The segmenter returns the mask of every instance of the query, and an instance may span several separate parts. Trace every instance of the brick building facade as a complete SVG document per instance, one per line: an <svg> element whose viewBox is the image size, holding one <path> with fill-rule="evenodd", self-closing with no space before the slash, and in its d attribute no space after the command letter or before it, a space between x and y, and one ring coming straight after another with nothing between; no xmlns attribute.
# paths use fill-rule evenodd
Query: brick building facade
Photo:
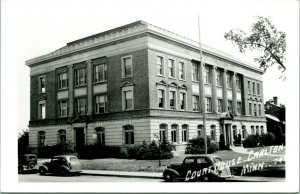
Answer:
<svg viewBox="0 0 300 194"><path fill-rule="evenodd" d="M214 140L218 142L221 134L225 136L226 144L233 145L235 136L239 134L244 138L249 134L266 132L266 123L263 104L262 71L223 52L204 46L203 50L205 66L200 66L198 43L168 31L142 21L138 21L133 23L71 42L64 47L48 54L26 61L26 65L30 67L31 88L29 132L29 146L34 149L40 146L53 145L69 140L74 142L75 146L98 143L121 146L131 144L138 144L144 141L156 140L164 136L180 149L185 147L189 139L199 135L203 137L203 112L200 105L203 100L206 104L206 133ZM199 94L199 80L204 82L205 100ZM232 112L234 119L225 119L221 116L227 112ZM199 76L202 70L204 76Z"/></svg>

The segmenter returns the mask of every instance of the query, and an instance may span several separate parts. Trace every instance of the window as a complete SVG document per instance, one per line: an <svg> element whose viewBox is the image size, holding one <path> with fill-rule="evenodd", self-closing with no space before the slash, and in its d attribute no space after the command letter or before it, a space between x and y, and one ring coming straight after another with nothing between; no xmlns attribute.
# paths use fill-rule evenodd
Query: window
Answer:
<svg viewBox="0 0 300 194"><path fill-rule="evenodd" d="M201 124L197 126L197 133L198 137L201 137L201 135L203 128L203 124L202 126Z"/></svg>
<svg viewBox="0 0 300 194"><path fill-rule="evenodd" d="M131 77L132 75L132 57L130 56L128 57L123 57L122 60L123 76L124 77Z"/></svg>
<svg viewBox="0 0 300 194"><path fill-rule="evenodd" d="M206 103L206 112L212 112L212 106L211 97L205 97Z"/></svg>
<svg viewBox="0 0 300 194"><path fill-rule="evenodd" d="M264 134L264 127L263 126L259 127L261 128L261 134Z"/></svg>
<svg viewBox="0 0 300 194"><path fill-rule="evenodd" d="M258 116L262 116L261 105L262 104L258 104Z"/></svg>
<svg viewBox="0 0 300 194"><path fill-rule="evenodd" d="M223 104L222 99L217 99L217 111L220 113L224 112L223 111Z"/></svg>
<svg viewBox="0 0 300 194"><path fill-rule="evenodd" d="M60 101L58 102L59 106L59 117L64 117L68 116L68 101L66 100L62 101Z"/></svg>
<svg viewBox="0 0 300 194"><path fill-rule="evenodd" d="M93 67L94 77L94 82L99 82L106 81L107 79L107 65L105 64L98 64L100 65L96 65Z"/></svg>
<svg viewBox="0 0 300 194"><path fill-rule="evenodd" d="M260 134L259 131L259 126L256 126L256 134L259 135Z"/></svg>
<svg viewBox="0 0 300 194"><path fill-rule="evenodd" d="M97 137L96 142L96 143L100 145L105 145L105 129L102 127L97 127L99 128L95 128L96 134L96 139Z"/></svg>
<svg viewBox="0 0 300 194"><path fill-rule="evenodd" d="M218 68L216 71L217 76L216 77L217 80L215 81L217 82L216 85L218 86L222 86L222 75L220 70Z"/></svg>
<svg viewBox="0 0 300 194"><path fill-rule="evenodd" d="M86 69L84 68L80 68L82 69L76 69L75 72L74 81L75 79L75 86L79 86L87 84L86 83Z"/></svg>
<svg viewBox="0 0 300 194"><path fill-rule="evenodd" d="M244 124L242 127L242 138L245 139L247 135L246 126Z"/></svg>
<svg viewBox="0 0 300 194"><path fill-rule="evenodd" d="M199 81L199 71L198 64L194 63L192 63L192 81Z"/></svg>
<svg viewBox="0 0 300 194"><path fill-rule="evenodd" d="M199 107L199 96L193 96L192 101L193 99L193 111L199 111L200 110Z"/></svg>
<svg viewBox="0 0 300 194"><path fill-rule="evenodd" d="M252 82L248 81L248 94L251 94L251 83Z"/></svg>
<svg viewBox="0 0 300 194"><path fill-rule="evenodd" d="M40 92L41 93L45 93L46 91L46 82L45 84L46 80L45 76L40 76L42 77L39 77Z"/></svg>
<svg viewBox="0 0 300 194"><path fill-rule="evenodd" d="M163 57L161 56L157 56L157 73L158 75L162 75L163 77L164 73L164 68Z"/></svg>
<svg viewBox="0 0 300 194"><path fill-rule="evenodd" d="M40 101L39 104L39 108L38 112L39 116L39 119L45 119L46 117L46 102L44 101Z"/></svg>
<svg viewBox="0 0 300 194"><path fill-rule="evenodd" d="M215 142L216 138L216 126L215 125L211 125L210 133L211 139L212 140L214 140Z"/></svg>
<svg viewBox="0 0 300 194"><path fill-rule="evenodd" d="M205 83L210 84L211 84L211 71L210 67L206 66L205 67L205 72L204 77Z"/></svg>
<svg viewBox="0 0 300 194"><path fill-rule="evenodd" d="M95 113L97 114L101 113L105 113L106 112L107 96L108 95L98 95L100 96L96 96L95 99Z"/></svg>
<svg viewBox="0 0 300 194"><path fill-rule="evenodd" d="M173 125L175 124L171 125L171 141L172 143L176 143L177 141L177 125Z"/></svg>
<svg viewBox="0 0 300 194"><path fill-rule="evenodd" d="M237 90L241 90L241 81L239 76L236 76L236 88Z"/></svg>
<svg viewBox="0 0 300 194"><path fill-rule="evenodd" d="M253 108L254 116L257 116L257 109L256 104L253 104Z"/></svg>
<svg viewBox="0 0 300 194"><path fill-rule="evenodd" d="M170 109L176 109L176 99L175 95L176 97L176 92L174 91L170 91L170 95L169 93L170 97L169 95L170 104L169 102Z"/></svg>
<svg viewBox="0 0 300 194"><path fill-rule="evenodd" d="M77 114L85 114L87 112L86 99L87 98L80 98L76 99L76 110Z"/></svg>
<svg viewBox="0 0 300 194"><path fill-rule="evenodd" d="M255 134L255 130L253 124L251 127L251 134L254 135Z"/></svg>
<svg viewBox="0 0 300 194"><path fill-rule="evenodd" d="M188 126L189 125L182 125L182 142L187 142L188 127Z"/></svg>
<svg viewBox="0 0 300 194"><path fill-rule="evenodd" d="M183 62L179 62L179 79L184 80L185 80L185 64Z"/></svg>
<svg viewBox="0 0 300 194"><path fill-rule="evenodd" d="M164 108L165 95L164 90L160 90L159 88L158 93L158 104L159 108Z"/></svg>
<svg viewBox="0 0 300 194"><path fill-rule="evenodd" d="M249 115L252 115L252 103L249 102Z"/></svg>
<svg viewBox="0 0 300 194"><path fill-rule="evenodd" d="M184 93L180 93L180 108L181 110L185 110L186 96L186 94Z"/></svg>
<svg viewBox="0 0 300 194"><path fill-rule="evenodd" d="M61 73L59 74L58 75L58 89L63 89L68 87L68 82L67 73Z"/></svg>
<svg viewBox="0 0 300 194"><path fill-rule="evenodd" d="M257 95L260 95L260 85L261 84L257 83Z"/></svg>
<svg viewBox="0 0 300 194"><path fill-rule="evenodd" d="M253 82L252 85L252 94L255 95L255 82Z"/></svg>
<svg viewBox="0 0 300 194"><path fill-rule="evenodd" d="M231 74L227 72L227 88L232 88L232 75Z"/></svg>
<svg viewBox="0 0 300 194"><path fill-rule="evenodd" d="M228 100L228 111L231 112L232 112L232 101L230 100Z"/></svg>
<svg viewBox="0 0 300 194"><path fill-rule="evenodd" d="M45 132L44 131L40 131L38 132L39 138L38 136L39 141L38 145L40 146L38 147L42 147L45 146Z"/></svg>
<svg viewBox="0 0 300 194"><path fill-rule="evenodd" d="M237 113L240 114L241 114L242 107L242 103L241 102L237 102Z"/></svg>
<svg viewBox="0 0 300 194"><path fill-rule="evenodd" d="M165 124L161 124L159 127L159 140L161 141L165 139L166 141L166 137L167 125Z"/></svg>
<svg viewBox="0 0 300 194"><path fill-rule="evenodd" d="M134 144L134 131L133 126L129 125L127 125L122 128L124 128L125 138L125 144L128 145Z"/></svg>
<svg viewBox="0 0 300 194"><path fill-rule="evenodd" d="M170 79L171 78L175 78L175 67L174 60L172 59L168 59L169 74Z"/></svg>
<svg viewBox="0 0 300 194"><path fill-rule="evenodd" d="M133 109L133 91L131 90L127 90L129 91L124 91L123 96L124 94L124 109L126 110Z"/></svg>
<svg viewBox="0 0 300 194"><path fill-rule="evenodd" d="M58 142L59 144L63 144L66 143L66 131L62 129L58 131Z"/></svg>

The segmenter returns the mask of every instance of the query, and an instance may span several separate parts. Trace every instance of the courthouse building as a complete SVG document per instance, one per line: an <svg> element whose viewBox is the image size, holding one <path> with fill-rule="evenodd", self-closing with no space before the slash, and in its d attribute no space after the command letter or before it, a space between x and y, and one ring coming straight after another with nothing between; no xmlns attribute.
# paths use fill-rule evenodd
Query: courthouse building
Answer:
<svg viewBox="0 0 300 194"><path fill-rule="evenodd" d="M51 146L71 140L77 146L99 143L100 144L122 146L133 144L140 144L145 140L149 142L164 137L174 144L179 149L183 149L191 138L204 135L203 131L203 114L206 113L206 133L212 140L219 142L221 133L224 135L226 144L234 146L236 136L240 133L243 140L248 134L266 133L266 123L263 104L263 82L262 77L263 71L250 64L241 61L225 53L203 45L203 58L206 65L200 65L199 47L198 43L174 33L143 21L138 21L133 23L67 43L64 47L45 55L26 61L26 65L30 67L30 83L31 87L30 100L29 144L32 149L47 145ZM206 111L201 110L200 104L204 101L206 105ZM201 90L205 92L204 99L200 94Z"/></svg>

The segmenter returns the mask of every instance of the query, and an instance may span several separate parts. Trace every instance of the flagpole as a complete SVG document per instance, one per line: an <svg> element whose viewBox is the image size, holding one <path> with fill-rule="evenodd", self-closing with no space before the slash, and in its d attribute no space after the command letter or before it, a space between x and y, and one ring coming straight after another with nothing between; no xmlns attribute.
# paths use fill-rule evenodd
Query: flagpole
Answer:
<svg viewBox="0 0 300 194"><path fill-rule="evenodd" d="M205 154L207 154L207 142L206 125L206 115L205 98L204 81L203 79L204 75L203 73L204 71L203 67L205 66L205 62L203 61L203 57L201 41L200 24L200 16L198 12L198 24L199 42L200 60L199 77L199 96L201 100L201 104L203 116L203 122L204 138L205 150Z"/></svg>

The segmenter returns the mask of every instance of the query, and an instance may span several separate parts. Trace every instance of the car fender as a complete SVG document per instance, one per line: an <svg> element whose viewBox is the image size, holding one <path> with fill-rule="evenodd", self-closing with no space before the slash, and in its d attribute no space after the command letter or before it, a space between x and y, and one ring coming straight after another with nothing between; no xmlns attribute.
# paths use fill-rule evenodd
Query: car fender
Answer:
<svg viewBox="0 0 300 194"><path fill-rule="evenodd" d="M70 172L70 170L67 166L63 165L61 165L60 168L66 170L68 172Z"/></svg>
<svg viewBox="0 0 300 194"><path fill-rule="evenodd" d="M178 172L176 170L167 168L164 172L163 175L163 176L167 173L171 173L169 174L173 175L174 179L175 177L179 177L180 176Z"/></svg>
<svg viewBox="0 0 300 194"><path fill-rule="evenodd" d="M42 164L39 168L39 169L43 168L46 172L49 172L49 170L47 166L43 165Z"/></svg>

